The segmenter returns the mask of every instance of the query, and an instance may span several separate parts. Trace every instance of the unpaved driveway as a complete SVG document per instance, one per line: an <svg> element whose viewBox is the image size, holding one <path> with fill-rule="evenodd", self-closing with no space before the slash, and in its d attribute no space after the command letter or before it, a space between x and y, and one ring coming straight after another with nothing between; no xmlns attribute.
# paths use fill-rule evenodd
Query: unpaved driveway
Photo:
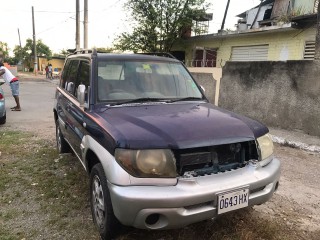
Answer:
<svg viewBox="0 0 320 240"><path fill-rule="evenodd" d="M320 154L315 154L292 148L276 145L275 155L282 161L282 175L279 190L269 202L263 205L253 207L262 217L271 218L275 221L281 223L285 222L287 228L293 231L302 231L304 235L299 234L299 238L310 239L310 234L317 237L312 239L320 239L320 174L319 176L320 164ZM35 81L21 81L21 98L22 112L11 112L9 107L14 106L13 98L10 95L9 87L5 86L7 109L7 123L0 128L15 130L15 129L34 132L39 138L48 139L54 143L55 139L55 130L52 111L54 95L55 83L46 81L37 80Z"/></svg>
<svg viewBox="0 0 320 240"><path fill-rule="evenodd" d="M319 173L320 167L320 154L316 154L300 150L282 146L276 145L275 155L282 161L282 172L279 189L270 202L254 208L276 219L280 218L285 221L290 229L302 229L305 233L318 231L320 235L320 177Z"/></svg>

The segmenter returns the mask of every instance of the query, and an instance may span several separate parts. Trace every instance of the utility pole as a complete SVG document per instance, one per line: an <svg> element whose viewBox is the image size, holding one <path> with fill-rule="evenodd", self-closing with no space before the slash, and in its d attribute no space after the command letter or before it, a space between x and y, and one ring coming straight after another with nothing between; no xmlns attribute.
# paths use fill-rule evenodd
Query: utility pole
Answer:
<svg viewBox="0 0 320 240"><path fill-rule="evenodd" d="M21 62L22 65L22 53L21 55L22 51L22 48L20 34L19 28L18 27L18 32L19 42L20 50L19 51L20 55L20 59L19 59Z"/></svg>
<svg viewBox="0 0 320 240"><path fill-rule="evenodd" d="M88 49L88 0L84 0L84 24L83 22L84 26L84 49Z"/></svg>
<svg viewBox="0 0 320 240"><path fill-rule="evenodd" d="M228 0L227 5L226 7L224 16L220 31L222 32L223 29L224 31L224 27L227 14L230 2L230 0Z"/></svg>
<svg viewBox="0 0 320 240"><path fill-rule="evenodd" d="M79 50L80 48L80 11L79 0L76 0L76 50Z"/></svg>
<svg viewBox="0 0 320 240"><path fill-rule="evenodd" d="M33 31L33 37L34 53L34 72L36 76L37 74L37 69L38 71L37 62L37 58L36 43L35 25L34 16L34 8L32 5L32 15Z"/></svg>
<svg viewBox="0 0 320 240"><path fill-rule="evenodd" d="M18 27L18 32L19 40L19 44L20 48L22 48L21 43L21 41L19 29Z"/></svg>

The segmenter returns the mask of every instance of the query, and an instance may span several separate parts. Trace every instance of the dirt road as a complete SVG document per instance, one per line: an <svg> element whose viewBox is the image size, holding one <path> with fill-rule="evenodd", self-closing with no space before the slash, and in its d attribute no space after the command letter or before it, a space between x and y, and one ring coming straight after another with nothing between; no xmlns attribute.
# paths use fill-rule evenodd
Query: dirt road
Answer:
<svg viewBox="0 0 320 240"><path fill-rule="evenodd" d="M290 231L299 231L299 238L306 239L310 239L310 232L315 240L314 236L320 236L320 177L319 173L320 165L320 154L313 153L287 147L275 145L275 156L280 159L282 163L282 173L279 190L269 202L263 205L253 207L262 217L271 218L277 222L285 223ZM54 96L55 83L41 80L33 81L21 81L21 98L22 112L11 112L9 108L14 105L8 86L3 86L6 93L7 115L7 123L0 128L14 130L15 129L34 132L39 138L48 139L53 142L55 141L55 130L52 111Z"/></svg>

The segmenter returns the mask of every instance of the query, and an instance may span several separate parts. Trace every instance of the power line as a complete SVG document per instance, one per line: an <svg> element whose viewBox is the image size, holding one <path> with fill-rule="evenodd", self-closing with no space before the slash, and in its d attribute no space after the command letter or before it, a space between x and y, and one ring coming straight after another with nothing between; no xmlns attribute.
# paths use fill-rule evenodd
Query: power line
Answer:
<svg viewBox="0 0 320 240"><path fill-rule="evenodd" d="M60 25L66 22L70 19L74 19L75 18L72 18L76 16L74 15L69 17L63 21L60 22L55 25L44 30L36 34L38 35L45 32L50 30L58 26L59 25Z"/></svg>
<svg viewBox="0 0 320 240"><path fill-rule="evenodd" d="M74 11L68 12L54 11L48 11L44 10L42 11L36 11L34 12L41 13L76 13Z"/></svg>

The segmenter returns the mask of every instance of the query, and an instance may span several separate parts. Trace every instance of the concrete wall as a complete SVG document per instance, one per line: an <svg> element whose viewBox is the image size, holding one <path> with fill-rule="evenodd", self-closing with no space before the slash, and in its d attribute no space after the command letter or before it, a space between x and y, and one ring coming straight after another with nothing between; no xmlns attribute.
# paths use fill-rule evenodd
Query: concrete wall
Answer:
<svg viewBox="0 0 320 240"><path fill-rule="evenodd" d="M232 34L224 36L218 36L208 37L205 39L190 39L185 42L183 46L185 48L186 56L186 60L190 60L193 59L193 52L196 47L213 48L217 49L217 67L223 67L227 61L231 61L232 46L248 46L268 44L269 45L268 56L268 61L293 60L302 60L304 55L305 41L315 41L316 31L315 26L305 29L299 29L287 28L280 30L274 30L255 32L243 34Z"/></svg>
<svg viewBox="0 0 320 240"><path fill-rule="evenodd" d="M320 63L313 61L289 61L287 62L228 62L223 69L223 76L221 80L219 106L253 118L259 120L267 125L287 129L299 129L311 135L320 136Z"/></svg>
<svg viewBox="0 0 320 240"><path fill-rule="evenodd" d="M220 68L212 68L194 67L192 68L188 68L188 69L191 73L199 85L203 86L205 89L205 94L209 101L214 104L218 106L219 92L220 80L222 76L222 69Z"/></svg>
<svg viewBox="0 0 320 240"><path fill-rule="evenodd" d="M216 81L213 79L212 74L206 73L191 73L196 80L199 85L203 86L205 90L205 94L208 99L211 103L214 103L215 97Z"/></svg>

